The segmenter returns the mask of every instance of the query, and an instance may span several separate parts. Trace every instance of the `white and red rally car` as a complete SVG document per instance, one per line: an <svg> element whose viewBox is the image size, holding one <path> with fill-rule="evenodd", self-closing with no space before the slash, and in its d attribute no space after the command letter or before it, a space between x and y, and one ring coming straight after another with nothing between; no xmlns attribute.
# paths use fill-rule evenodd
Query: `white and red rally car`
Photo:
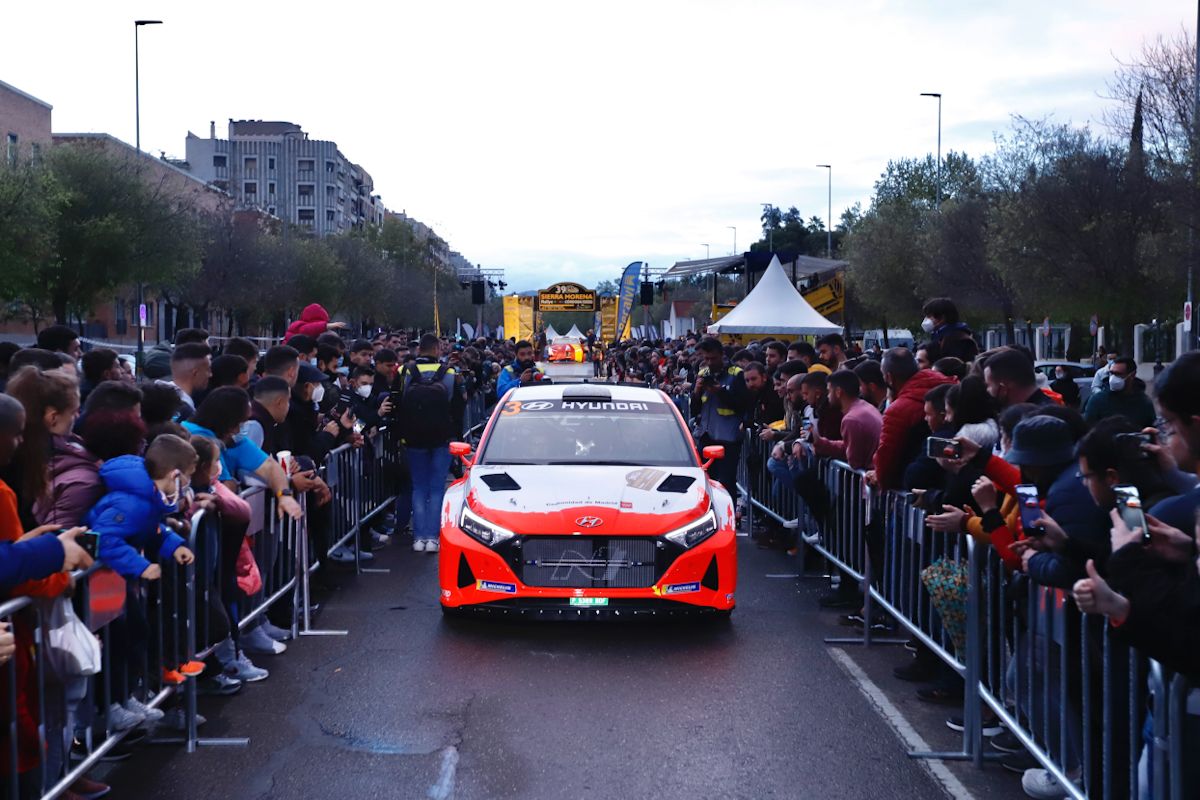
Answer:
<svg viewBox="0 0 1200 800"><path fill-rule="evenodd" d="M497 404L473 459L468 445L457 442L450 447L469 466L464 477L448 489L442 511L439 575L443 611L476 611L537 618L632 617L683 612L729 614L735 605L736 545L733 502L724 488L708 477L706 469L724 448L705 448L702 462L682 417L666 395L656 390L622 385L580 384L520 387L511 391Z"/></svg>

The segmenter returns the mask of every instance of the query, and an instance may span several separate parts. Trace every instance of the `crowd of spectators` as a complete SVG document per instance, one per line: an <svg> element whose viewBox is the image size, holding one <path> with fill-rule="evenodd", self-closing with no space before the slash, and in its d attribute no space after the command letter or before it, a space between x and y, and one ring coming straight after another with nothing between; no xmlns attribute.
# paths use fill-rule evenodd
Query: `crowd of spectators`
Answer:
<svg viewBox="0 0 1200 800"><path fill-rule="evenodd" d="M721 443L735 456L748 432L770 450L766 466L775 493L795 492L805 501L818 530L792 531L769 519L752 532L760 546L798 551L798 535L815 544L831 509L826 487L816 476L816 459L843 460L879 492L901 491L926 512L926 525L939 536L968 535L995 552L1004 567L1007 597L1023 597L1027 583L1063 590L1098 634L1105 625L1113 642L1126 643L1196 683L1200 675L1200 583L1196 517L1200 496L1200 353L1186 353L1162 371L1150 393L1131 358L1112 353L1084 403L1070 378L1039 374L1031 351L1015 344L981 352L951 299L936 298L925 306L924 343L865 355L834 333L811 344L764 337L742 347L706 338L612 346L604 359L608 380L653 385L670 394L692 423L698 445ZM1046 642L1042 631L1021 629L1014 636L1008 681L1021 660L1038 653L1038 681L1055 696L1060 679L1068 686L1067 750L1053 753L1077 785L1100 786L1102 759L1092 758L1084 775L1083 750L1098 754L1107 729L1114 753L1129 752L1129 701L1110 697L1114 715L1107 725L1082 730L1082 703L1103 703L1100 651L1080 653L1077 635L1066 643ZM955 650L965 649L967 563L946 558L927 566L919 578ZM982 724L993 749L1031 797L1064 798L1068 792L993 717ZM925 702L962 705L963 686L958 674L914 639L913 657L895 669L896 678L920 684L916 695ZM893 630L895 623L882 614L864 618L862 587L844 577L819 602L824 609L841 609L843 624ZM1091 696L1084 696L1079 671L1059 675L1060 655L1040 656L1045 646L1066 648L1066 663L1083 663L1091 673ZM1057 698L1049 711L1021 704L1016 711L1028 726L1059 726ZM883 564L884 522L877 517L866 533L873 564ZM1145 686L1125 668L1109 666L1113 687ZM1200 766L1186 763L1184 797L1200 793ZM1113 786L1127 786L1131 765L1114 758ZM713 474L736 494L733 471L726 469ZM1200 718L1191 713L1184 724L1195 734ZM746 460L752 486L759 462ZM952 716L946 724L961 732L962 717Z"/></svg>
<svg viewBox="0 0 1200 800"><path fill-rule="evenodd" d="M263 577L277 566L279 543L252 541L250 492L266 492L282 518L306 517L314 553L326 553L332 531L331 492L319 469L335 448L396 448L392 480L397 505L360 539L334 551L314 577L317 596L337 581L338 562L364 561L411 525L414 550L436 552L440 500L451 465L447 445L495 399L500 372L516 355L512 345L486 340L457 342L418 332L383 330L354 340L317 307L309 307L280 345L235 338L218 342L202 329L184 329L147 351L141 380L136 379L127 359L104 347L87 349L75 330L58 325L43 329L32 347L0 346L0 602L29 596L85 616L72 574L98 560L125 582L123 612L99 631L110 698L102 704L97 684L73 673L52 676L64 686L65 709L42 704L32 646L37 622L30 609L0 623L0 676L11 674L17 690L15 707L0 691L0 720L17 720L18 760L10 762L10 727L0 725L0 785L6 788L16 772L22 797L37 797L110 733L124 736L101 760L123 760L153 728L183 729L185 716L181 707L153 708L153 690L195 676L202 694L230 695L270 676L264 661L286 652L292 615L289 597L245 625L237 622L263 601ZM198 608L198 650L213 650L205 662L173 662L180 643L157 636L159 619L177 611L178 565L195 564L197 584L209 587L207 607ZM219 512L219 535L192 550L187 519L200 508ZM84 776L63 797L100 797L110 790L102 782ZM47 732L45 751L39 745L39 726Z"/></svg>

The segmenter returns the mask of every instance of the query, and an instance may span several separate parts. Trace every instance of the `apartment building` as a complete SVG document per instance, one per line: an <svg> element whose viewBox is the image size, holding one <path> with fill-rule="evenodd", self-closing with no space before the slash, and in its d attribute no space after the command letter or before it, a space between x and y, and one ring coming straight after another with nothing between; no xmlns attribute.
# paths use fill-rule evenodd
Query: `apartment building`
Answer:
<svg viewBox="0 0 1200 800"><path fill-rule="evenodd" d="M313 139L298 125L290 122L230 119L226 139L217 139L215 122L210 124L210 134L207 139L188 133L185 147L186 167L193 175L229 193L240 208L255 208L323 236L383 223L385 211L381 197L375 193L373 179L367 171L344 156L335 142Z"/></svg>
<svg viewBox="0 0 1200 800"><path fill-rule="evenodd" d="M0 157L2 166L11 167L27 161L37 161L51 143L51 105L0 80L0 138Z"/></svg>

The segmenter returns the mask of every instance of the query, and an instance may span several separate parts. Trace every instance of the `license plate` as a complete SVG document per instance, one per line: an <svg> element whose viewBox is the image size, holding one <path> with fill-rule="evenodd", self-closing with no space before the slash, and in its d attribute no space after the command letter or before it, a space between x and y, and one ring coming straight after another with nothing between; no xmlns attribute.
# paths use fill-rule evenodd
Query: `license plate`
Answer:
<svg viewBox="0 0 1200 800"><path fill-rule="evenodd" d="M602 597L570 597L570 605L574 607L588 607L607 606L610 598Z"/></svg>

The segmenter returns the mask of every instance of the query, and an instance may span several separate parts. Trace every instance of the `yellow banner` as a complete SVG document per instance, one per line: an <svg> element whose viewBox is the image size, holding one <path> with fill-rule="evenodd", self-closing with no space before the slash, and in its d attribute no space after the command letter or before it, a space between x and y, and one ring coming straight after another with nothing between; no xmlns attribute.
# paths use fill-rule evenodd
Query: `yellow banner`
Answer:
<svg viewBox="0 0 1200 800"><path fill-rule="evenodd" d="M519 311L519 322L517 340L523 340L532 341L534 337L534 297L518 297L520 306Z"/></svg>
<svg viewBox="0 0 1200 800"><path fill-rule="evenodd" d="M844 272L839 271L829 280L818 285L809 291L802 293L805 300L819 313L824 316L843 312L845 307L844 284Z"/></svg>
<svg viewBox="0 0 1200 800"><path fill-rule="evenodd" d="M602 297L600 301L601 309L600 341L607 344L616 340L616 332L618 301L617 297Z"/></svg>
<svg viewBox="0 0 1200 800"><path fill-rule="evenodd" d="M504 333L506 338L519 338L520 320L520 309L519 298L516 296L503 296L503 319Z"/></svg>

